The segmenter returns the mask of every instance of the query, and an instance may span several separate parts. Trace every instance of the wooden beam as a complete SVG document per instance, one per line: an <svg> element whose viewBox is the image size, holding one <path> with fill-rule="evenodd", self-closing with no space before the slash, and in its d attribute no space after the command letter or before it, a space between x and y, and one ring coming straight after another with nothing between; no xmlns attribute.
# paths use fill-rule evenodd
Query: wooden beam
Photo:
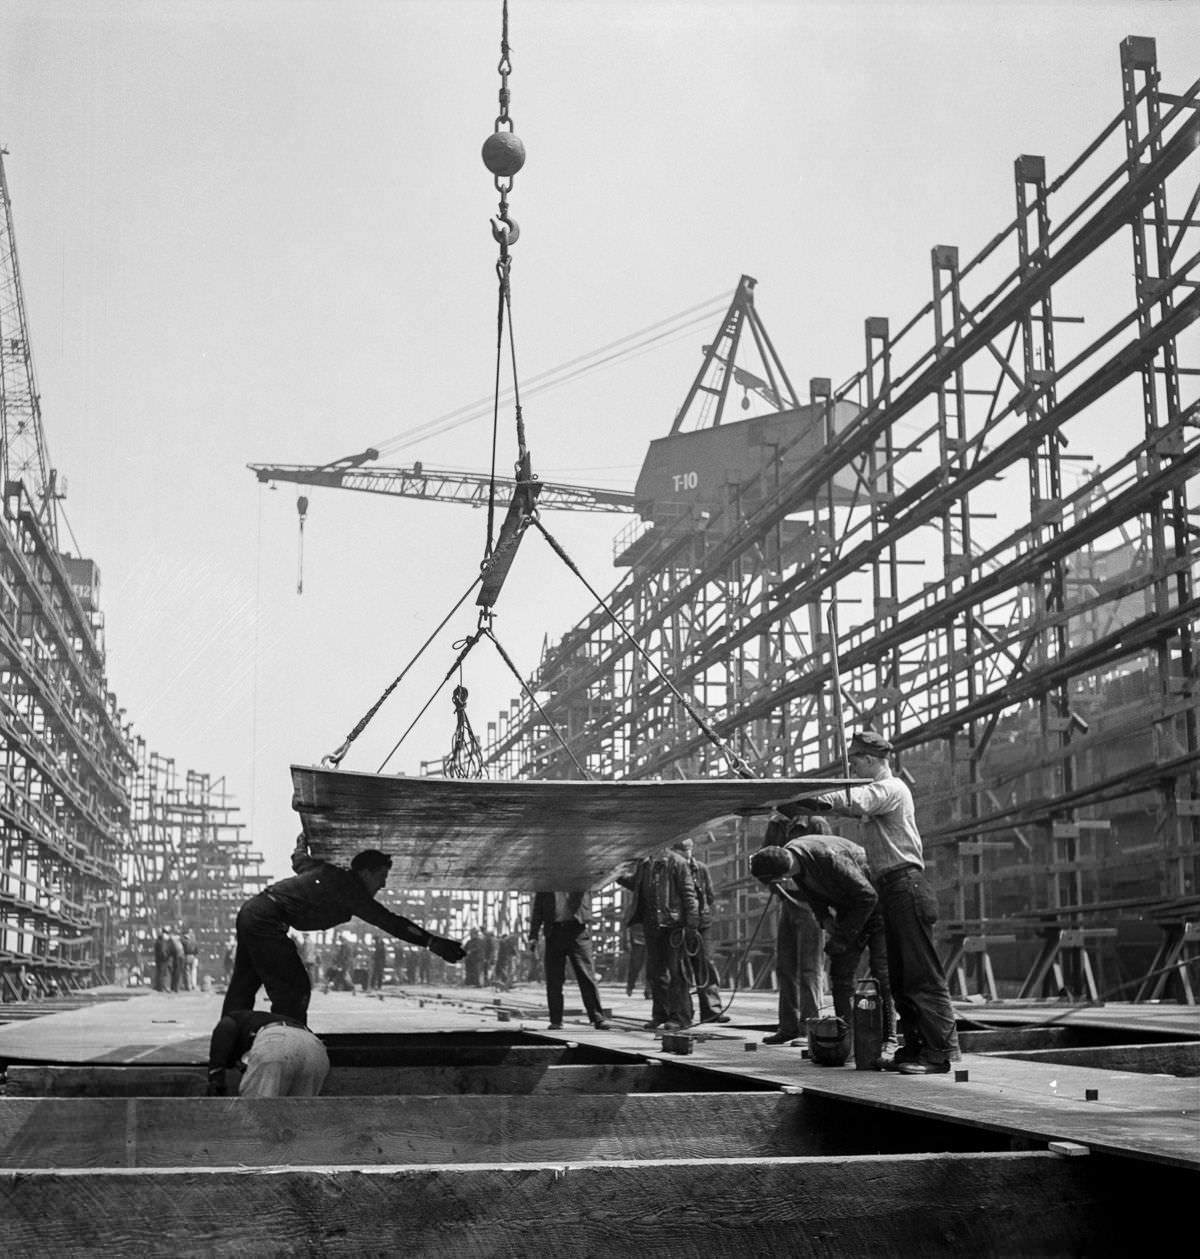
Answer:
<svg viewBox="0 0 1200 1259"><path fill-rule="evenodd" d="M828 1141L803 1097L775 1092L645 1097L583 1096L571 1107L571 1124L564 1125L561 1099L553 1097L466 1097L209 1099L115 1098L9 1098L0 1107L0 1168L277 1166L571 1161L800 1156L828 1152Z"/></svg>
<svg viewBox="0 0 1200 1259"><path fill-rule="evenodd" d="M1200 1040L1162 1044L1116 1045L1070 1048L1030 1049L1006 1052L1004 1056L1020 1060L1069 1065L1115 1071L1190 1077L1200 1076Z"/></svg>
<svg viewBox="0 0 1200 1259"><path fill-rule="evenodd" d="M323 1089L323 1096L517 1094L655 1093L747 1088L745 1081L698 1072L686 1066L649 1061L556 1066L540 1063L511 1066L344 1066L330 1072ZM9 1097L195 1097L206 1092L205 1067L121 1066L102 1064L25 1066L13 1064L7 1070L7 1089ZM236 1084L237 1074L229 1073L231 1091Z"/></svg>
<svg viewBox="0 0 1200 1259"><path fill-rule="evenodd" d="M964 1255L1112 1254L1144 1248L1146 1217L1129 1202L1153 1202L1156 1235L1184 1237L1192 1223L1193 1175L1149 1164L1036 1152L947 1156L928 1155L839 1159L724 1159L709 1161L402 1167L17 1171L0 1174L0 1209L7 1252L31 1258L89 1259L99 1253L152 1258L188 1254L315 1254L331 1257L403 1253L429 1259L458 1259L467 1254L523 1258L547 1238L565 1259L605 1254L679 1254L682 1238L689 1254L745 1259L776 1253L794 1259L827 1259L828 1255L962 1259Z"/></svg>

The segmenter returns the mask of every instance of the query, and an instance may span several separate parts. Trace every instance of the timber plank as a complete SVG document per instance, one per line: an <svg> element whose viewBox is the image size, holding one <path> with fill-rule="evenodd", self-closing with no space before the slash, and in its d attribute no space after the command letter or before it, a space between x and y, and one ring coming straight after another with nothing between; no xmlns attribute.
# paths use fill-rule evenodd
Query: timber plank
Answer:
<svg viewBox="0 0 1200 1259"><path fill-rule="evenodd" d="M957 1081L954 1074L913 1077L883 1072L861 1072L848 1068L824 1068L805 1062L793 1070L779 1070L775 1055L755 1054L756 1062L740 1071L747 1078L804 1088L805 1092L982 1127L1040 1141L1069 1140L1099 1151L1200 1170L1200 1092L1191 1080L966 1054L954 1067L967 1073L967 1081ZM697 1071L710 1066L701 1052L689 1060ZM1098 1095L1088 1101L1089 1090Z"/></svg>
<svg viewBox="0 0 1200 1259"><path fill-rule="evenodd" d="M576 1098L565 1126L561 1101L553 1097L413 1097L380 1099L324 1098L310 1099L10 1098L0 1102L0 1168L281 1166L691 1159L945 1150L943 1134L927 1134L907 1117L882 1134L862 1106L832 1111L820 1100L775 1092L638 1096L594 1095Z"/></svg>
<svg viewBox="0 0 1200 1259"><path fill-rule="evenodd" d="M566 1096L595 1093L631 1094L733 1090L760 1087L729 1075L701 1077L687 1068L652 1061L558 1066L454 1066L421 1068L385 1067L340 1068L329 1073L323 1091L324 1096L455 1094L550 1094Z"/></svg>
<svg viewBox="0 0 1200 1259"><path fill-rule="evenodd" d="M26 1259L73 1259L77 1256L319 1256L408 1256L414 1259L461 1259L468 1255L524 1259L545 1245L560 1259L634 1253L645 1259L719 1255L722 1259L869 1257L873 1259L1005 1259L1074 1254L1117 1255L1145 1246L1144 1217L1127 1204L1154 1199L1156 1229L1161 1237L1186 1236L1191 1224L1190 1178L1166 1169L1042 1153L913 1155L844 1159L772 1159L407 1167L25 1171L0 1173L0 1211L10 1252Z"/></svg>
<svg viewBox="0 0 1200 1259"><path fill-rule="evenodd" d="M445 1065L451 1059L456 1066L526 1068L547 1068L555 1066L600 1064L627 1061L627 1056L613 1050L589 1044L567 1043L517 1045L499 1044L467 1044L449 1047L391 1044L373 1045L360 1043L340 1044L323 1037L332 1069L338 1070L353 1067L393 1067L410 1069Z"/></svg>
<svg viewBox="0 0 1200 1259"><path fill-rule="evenodd" d="M80 1098L121 1097L164 1097L203 1096L207 1085L206 1069L202 1066L176 1066L172 1065L134 1066L95 1064L61 1066L57 1065L14 1065L7 1067L5 1091L8 1097L57 1097Z"/></svg>
<svg viewBox="0 0 1200 1259"><path fill-rule="evenodd" d="M729 1075L698 1075L687 1067L652 1060L558 1066L548 1062L517 1066L457 1065L417 1067L389 1066L341 1067L329 1073L322 1096L482 1094L552 1094L557 1096L596 1093L641 1093L738 1091L767 1087ZM158 1097L203 1095L206 1087L206 1070L203 1066L13 1065L6 1072L9 1097Z"/></svg>
<svg viewBox="0 0 1200 1259"><path fill-rule="evenodd" d="M1056 1048L1005 1052L1003 1056L1010 1059L1145 1074L1163 1074L1178 1077L1200 1077L1200 1042L1184 1042L1141 1045L1114 1045L1083 1048Z"/></svg>

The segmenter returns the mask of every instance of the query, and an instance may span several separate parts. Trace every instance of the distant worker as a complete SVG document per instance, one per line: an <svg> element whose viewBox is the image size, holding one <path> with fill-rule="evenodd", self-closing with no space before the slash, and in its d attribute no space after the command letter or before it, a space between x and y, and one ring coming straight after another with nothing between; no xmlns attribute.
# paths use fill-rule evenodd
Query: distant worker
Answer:
<svg viewBox="0 0 1200 1259"><path fill-rule="evenodd" d="M234 959L236 954L236 938L231 936L228 940L225 947L222 960L223 968L223 977L226 988L232 975Z"/></svg>
<svg viewBox="0 0 1200 1259"><path fill-rule="evenodd" d="M587 1017L598 1030L606 1030L612 1025L605 1019L595 974L590 942L590 898L588 892L540 892L534 894L529 934L530 949L536 948L540 933L545 937L545 976L550 1030L560 1030L563 1024L565 971L569 959L579 988Z"/></svg>
<svg viewBox="0 0 1200 1259"><path fill-rule="evenodd" d="M474 926L469 929L467 939L464 944L465 954L464 976L463 981L465 986L480 988L483 984L484 954L485 944L480 929Z"/></svg>
<svg viewBox="0 0 1200 1259"><path fill-rule="evenodd" d="M197 991L199 987L198 973L199 951L198 945L195 937L189 928L185 927L181 930L180 941L180 946L183 962L183 988L187 991Z"/></svg>
<svg viewBox="0 0 1200 1259"><path fill-rule="evenodd" d="M354 986L352 976L354 955L353 947L342 932L335 934L333 951L329 967L326 973L326 985L336 991L352 991Z"/></svg>
<svg viewBox="0 0 1200 1259"><path fill-rule="evenodd" d="M495 931L485 926L482 932L483 946L481 980L481 986L487 987L492 984L498 944Z"/></svg>
<svg viewBox="0 0 1200 1259"><path fill-rule="evenodd" d="M153 987L157 991L164 992L168 990L170 985L171 959L173 951L171 939L171 929L166 926L161 926L154 943L154 959L155 967Z"/></svg>
<svg viewBox="0 0 1200 1259"><path fill-rule="evenodd" d="M263 1011L239 1010L224 1014L214 1029L210 1042L207 1096L226 1096L226 1071L237 1066L244 1072L237 1091L239 1097L257 1097L318 1096L329 1071L328 1055L323 1043L302 1023L287 1016Z"/></svg>
<svg viewBox="0 0 1200 1259"><path fill-rule="evenodd" d="M825 950L830 960L830 977L835 1014L852 1030L855 976L864 949L868 950L871 974L878 982L884 1010L885 1039L892 1038L893 1024L884 927L864 848L852 841L830 833L829 824L821 816L793 821L789 840L784 846L764 846L750 856L750 874L769 885L789 878L792 882L790 892L780 887L781 894L798 896L812 911L827 933Z"/></svg>
<svg viewBox="0 0 1200 1259"><path fill-rule="evenodd" d="M388 947L383 937L377 934L373 937L372 962L370 976L370 989L374 991L382 990L388 967Z"/></svg>
<svg viewBox="0 0 1200 1259"><path fill-rule="evenodd" d="M185 968L183 948L179 937L172 934L168 927L166 938L170 984L170 990L177 993L184 986Z"/></svg>
<svg viewBox="0 0 1200 1259"><path fill-rule="evenodd" d="M386 882L392 859L375 848L365 850L354 856L349 869L311 857L302 834L291 857L296 876L274 883L244 903L237 917L237 947L233 972L221 1013L253 1009L258 988L265 987L274 1012L304 1023L313 985L288 932L293 928L302 932L327 930L356 916L393 936L423 946L449 962L459 962L465 953L458 942L432 934L411 920L393 913L374 899Z"/></svg>
<svg viewBox="0 0 1200 1259"><path fill-rule="evenodd" d="M711 925L715 893L709 866L694 856L694 840L689 836L673 844L673 849L681 854L688 863L695 883L698 903L698 928L692 939L685 941L684 955L686 964L690 969L699 1009L700 1022L730 1022L730 1017L723 1013L716 969L712 962L708 944L708 932Z"/></svg>
<svg viewBox="0 0 1200 1259"><path fill-rule="evenodd" d="M923 842L916 825L912 795L905 781L892 774L888 761L893 745L876 731L856 732L847 750L852 775L870 780L867 784L784 802L778 807L787 817L805 813L824 813L857 818L883 912L889 975L903 1043L888 1066L902 1073L914 1075L949 1072L951 1061L960 1058L954 1012L942 965L934 943L932 929L938 915L937 897L924 876Z"/></svg>
<svg viewBox="0 0 1200 1259"><path fill-rule="evenodd" d="M516 930L502 932L497 938L496 960L492 975L492 987L498 991L508 991L513 985L514 980L513 969L519 950L519 938Z"/></svg>

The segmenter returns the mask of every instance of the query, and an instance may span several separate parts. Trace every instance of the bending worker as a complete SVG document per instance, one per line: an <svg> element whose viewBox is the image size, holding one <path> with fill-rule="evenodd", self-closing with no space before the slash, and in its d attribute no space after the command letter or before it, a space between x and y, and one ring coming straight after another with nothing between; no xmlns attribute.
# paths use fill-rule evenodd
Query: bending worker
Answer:
<svg viewBox="0 0 1200 1259"><path fill-rule="evenodd" d="M908 1075L948 1073L951 1061L960 1058L954 1012L932 929L938 915L937 900L924 875L923 843L916 826L914 802L906 782L892 774L888 761L893 746L876 731L856 732L847 750L852 775L871 780L864 785L783 802L776 808L789 817L811 812L857 817L884 919L889 976L904 1043L887 1066Z"/></svg>
<svg viewBox="0 0 1200 1259"><path fill-rule="evenodd" d="M324 1044L302 1024L287 1016L262 1011L240 1010L222 1016L210 1039L207 1096L226 1095L225 1072L236 1066L244 1072L237 1093L242 1097L318 1096L329 1070L329 1060Z"/></svg>
<svg viewBox="0 0 1200 1259"><path fill-rule="evenodd" d="M827 933L825 950L830 959L830 977L835 1014L853 1028L853 997L856 971L864 949L868 949L870 972L878 983L884 1011L885 1041L893 1036L893 1014L887 962L884 925L864 848L850 840L833 834L824 818L812 817L791 822L788 841L782 846L766 846L750 855L750 873L767 885L790 877L795 894L809 906Z"/></svg>
<svg viewBox="0 0 1200 1259"><path fill-rule="evenodd" d="M381 905L375 898L385 884L392 863L390 856L371 848L356 854L348 869L311 857L302 834L291 857L295 876L275 883L244 903L236 919L237 944L233 970L221 1014L253 1009L259 987L265 987L274 1013L286 1015L304 1024L311 994L311 979L288 932L293 928L301 932L322 931L358 917L397 938L426 948L449 963L459 962L465 954L459 942L438 936Z"/></svg>

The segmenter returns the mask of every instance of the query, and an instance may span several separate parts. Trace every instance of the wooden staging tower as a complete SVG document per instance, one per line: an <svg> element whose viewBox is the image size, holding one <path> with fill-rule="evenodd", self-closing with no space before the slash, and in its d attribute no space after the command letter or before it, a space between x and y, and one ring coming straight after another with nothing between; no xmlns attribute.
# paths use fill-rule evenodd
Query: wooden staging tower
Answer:
<svg viewBox="0 0 1200 1259"><path fill-rule="evenodd" d="M626 629L762 777L838 770L836 704L850 726L873 726L895 740L902 770L911 776L942 913L947 965L962 993L1089 996L1121 986L1123 998L1196 997L1188 967L1200 914L1200 685L1196 658L1200 385L1200 85L1169 92L1160 82L1154 40L1130 36L1120 45L1121 109L1074 163L1053 175L1040 155L1018 155L1013 167L1014 216L972 256L944 243L930 249L930 299L898 329L885 317L864 320L864 366L841 385L814 378L808 407L799 407L784 377L740 375L734 363L742 330L764 352L747 277L684 409L702 396L718 425L731 382L770 406L759 426L759 467L739 478L691 473L681 433L673 501L640 502L644 531L622 554L629 571L608 600ZM599 777L708 776L726 769L675 697L599 610L548 649L531 687L578 760ZM571 777L575 772L539 711L520 697L488 727L486 771L499 777ZM743 876L758 835L728 827L697 844L726 893L719 948L728 966L740 954L763 901ZM770 950L764 944L741 979L758 983Z"/></svg>

